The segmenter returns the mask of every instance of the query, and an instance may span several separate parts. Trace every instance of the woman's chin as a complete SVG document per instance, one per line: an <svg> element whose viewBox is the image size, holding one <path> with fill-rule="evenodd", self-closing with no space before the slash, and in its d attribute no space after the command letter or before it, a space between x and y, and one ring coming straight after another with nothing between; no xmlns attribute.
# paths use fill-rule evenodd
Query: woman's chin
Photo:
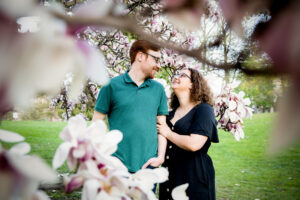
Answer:
<svg viewBox="0 0 300 200"><path fill-rule="evenodd" d="M177 85L173 85L172 84L171 89L173 89L173 91L177 89L179 87Z"/></svg>
<svg viewBox="0 0 300 200"><path fill-rule="evenodd" d="M179 84L177 83L171 83L171 88L174 89L178 88Z"/></svg>

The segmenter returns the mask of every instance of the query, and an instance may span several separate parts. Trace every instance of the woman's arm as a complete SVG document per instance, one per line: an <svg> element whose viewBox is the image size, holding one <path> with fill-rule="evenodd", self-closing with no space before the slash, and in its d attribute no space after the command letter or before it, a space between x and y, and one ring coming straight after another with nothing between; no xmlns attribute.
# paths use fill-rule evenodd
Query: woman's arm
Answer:
<svg viewBox="0 0 300 200"><path fill-rule="evenodd" d="M173 143L179 147L185 150L189 151L193 151L193 152L198 150L201 149L206 142L208 138L207 136L196 134L191 133L190 135L181 135L174 132L166 125L168 124L158 124L157 127L158 133L165 137Z"/></svg>
<svg viewBox="0 0 300 200"><path fill-rule="evenodd" d="M161 135L159 133L158 136L158 156L161 160L162 158L162 163L164 162L165 154L166 153L167 139ZM159 115L161 116L157 116L157 124L163 124L167 125L166 122L166 116L164 115Z"/></svg>

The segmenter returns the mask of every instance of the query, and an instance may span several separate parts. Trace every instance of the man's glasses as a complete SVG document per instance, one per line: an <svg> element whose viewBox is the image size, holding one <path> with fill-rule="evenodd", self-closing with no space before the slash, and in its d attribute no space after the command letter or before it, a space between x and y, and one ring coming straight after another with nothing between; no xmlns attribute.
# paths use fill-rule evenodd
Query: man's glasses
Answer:
<svg viewBox="0 0 300 200"><path fill-rule="evenodd" d="M154 59L157 64L160 64L160 57L157 57L145 52L142 52L145 54L150 56Z"/></svg>
<svg viewBox="0 0 300 200"><path fill-rule="evenodd" d="M181 78L186 77L190 79L191 80L192 80L190 76L185 73L179 73L178 71L176 72L172 75L171 80L172 80L176 77Z"/></svg>

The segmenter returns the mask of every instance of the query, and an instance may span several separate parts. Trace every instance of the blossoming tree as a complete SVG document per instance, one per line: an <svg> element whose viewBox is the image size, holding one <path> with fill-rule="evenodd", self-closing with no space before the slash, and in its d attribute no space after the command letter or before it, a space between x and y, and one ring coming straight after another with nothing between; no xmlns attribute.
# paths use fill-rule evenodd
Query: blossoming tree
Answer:
<svg viewBox="0 0 300 200"><path fill-rule="evenodd" d="M149 4L136 1L114 1L96 0L81 4L70 13L60 6L50 4L46 1L41 1L42 6L33 0L1 0L0 5L0 58L1 62L0 75L0 117L13 108L27 108L32 98L41 93L56 95L60 90L67 73L72 73L72 82L68 87L70 99L75 99L81 94L84 82L90 80L100 85L104 84L113 76L123 71L129 66L125 58L126 48L134 38L143 38L164 48L162 66L168 67L166 71L169 75L184 65L199 66L225 70L234 69L250 75L271 75L283 73L290 74L295 83L283 107L283 113L279 115L280 124L276 129L273 149L286 145L298 135L300 112L298 87L299 87L299 16L299 2L295 1L255 0L251 1L231 0L209 1L195 0L191 1L183 0L176 1L166 0L161 3L151 0ZM107 198L116 199L152 199L154 194L150 192L153 183L165 180L165 170L142 171L130 176L119 162L111 157L116 141L112 142L109 135L115 135L120 139L120 133L105 133L103 122L95 123L85 129L83 120L78 117L70 120L70 124L61 134L64 143L60 146L55 156L53 167L58 167L68 158L69 168L78 167L76 174L66 179L66 187L68 191L83 185L83 199ZM28 152L28 145L22 144L10 150L14 153L9 153L1 148L0 157L12 176L0 172L1 180L13 180L15 171L26 181L18 189L18 194L8 191L2 196L10 198L12 194L19 198L31 199L35 194L38 178L25 163L24 152ZM219 97L217 111L221 118L221 127L230 130L237 139L244 136L240 129L242 124L241 117L250 114L247 100L242 100L242 95L228 94ZM246 39L243 24L246 13L263 14L248 41L246 48L232 52L232 61L224 58L223 62L210 56L219 50L225 52L224 57L230 50L227 45L227 30L232 30L238 35ZM166 18L158 15L160 13L166 14L169 20L181 27L192 28L200 26L203 16L209 16L207 20L215 20L212 24L221 23L221 28L213 38L197 42L196 31L187 34L183 31L177 32L171 24L165 22ZM100 129L105 142L99 140L91 141L89 137ZM7 141L12 135L1 131L1 140ZM187 186L185 184L173 193L180 191L182 199L186 198L181 191ZM257 65L247 65L252 58L257 58ZM46 167L42 167L52 180L53 174ZM63 1L68 7L78 1ZM269 54L265 57L258 54L261 49ZM102 38L113 38L115 42L102 40ZM288 134L284 139L279 135L283 133ZM32 185L31 174L35 181ZM222 15L225 19L219 22ZM150 179L142 180L149 175ZM284 49L283 53L277 49ZM75 120L78 124L72 125ZM221 8L216 9L215 5Z"/></svg>

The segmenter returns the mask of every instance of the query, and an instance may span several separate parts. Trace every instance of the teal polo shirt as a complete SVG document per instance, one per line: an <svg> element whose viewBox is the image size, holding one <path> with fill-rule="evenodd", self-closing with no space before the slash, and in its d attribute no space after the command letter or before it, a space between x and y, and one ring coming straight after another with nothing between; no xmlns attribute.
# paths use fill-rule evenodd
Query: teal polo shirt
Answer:
<svg viewBox="0 0 300 200"><path fill-rule="evenodd" d="M127 71L125 74L112 78L109 84L101 88L96 103L95 110L102 113L107 114L110 130L120 130L123 134L123 140L118 145L118 149L113 155L119 158L127 167L130 172L136 172L151 158L157 156L157 133L156 124L158 115L168 115L168 109L166 97L163 86L155 80L149 79L139 86L132 80Z"/></svg>

